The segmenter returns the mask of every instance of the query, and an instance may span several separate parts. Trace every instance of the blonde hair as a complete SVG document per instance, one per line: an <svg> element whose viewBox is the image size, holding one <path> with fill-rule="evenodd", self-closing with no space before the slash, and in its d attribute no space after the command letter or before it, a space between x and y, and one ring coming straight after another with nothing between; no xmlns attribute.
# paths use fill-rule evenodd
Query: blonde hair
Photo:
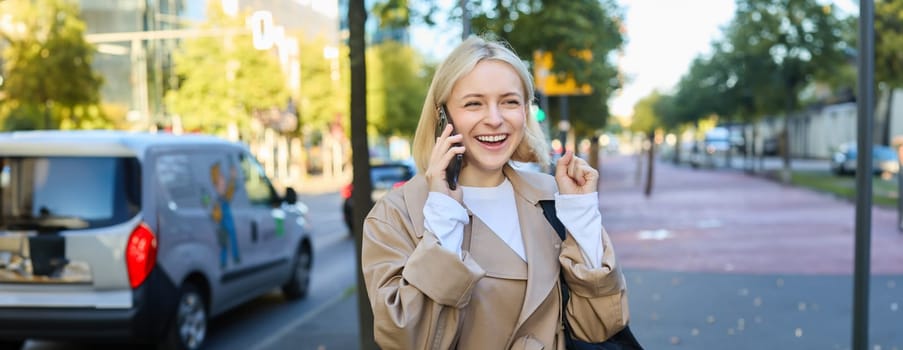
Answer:
<svg viewBox="0 0 903 350"><path fill-rule="evenodd" d="M526 102L525 107L525 135L510 159L522 162L536 162L545 168L549 163L549 147L539 124L533 115L531 106L534 94L533 80L525 64L510 47L501 42L487 40L476 36L471 36L452 51L436 70L423 106L413 142L413 156L419 172L425 172L436 140L435 130L438 123L438 107L446 103L455 83L475 68L478 63L489 59L506 63L512 67L520 77Z"/></svg>

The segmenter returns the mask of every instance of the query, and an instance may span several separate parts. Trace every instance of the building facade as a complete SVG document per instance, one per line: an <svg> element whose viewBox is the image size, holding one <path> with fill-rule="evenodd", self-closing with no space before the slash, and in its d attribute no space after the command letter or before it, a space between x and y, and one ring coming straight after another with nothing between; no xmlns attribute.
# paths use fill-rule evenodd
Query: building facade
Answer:
<svg viewBox="0 0 903 350"><path fill-rule="evenodd" d="M80 0L79 4L86 27L87 39L98 47L93 66L104 78L104 84L101 89L102 102L126 113L127 120L137 129L144 129L167 124L168 114L163 100L167 91L178 88L178 79L175 74L173 57L181 39L180 32L185 32L206 19L205 11L207 4L201 1L169 0ZM267 11L271 14L273 23L288 32L303 32L307 38L322 37L329 43L339 44L339 12L337 0L297 0L293 1L275 0L209 0L221 2L224 9L235 9L236 15L258 11Z"/></svg>

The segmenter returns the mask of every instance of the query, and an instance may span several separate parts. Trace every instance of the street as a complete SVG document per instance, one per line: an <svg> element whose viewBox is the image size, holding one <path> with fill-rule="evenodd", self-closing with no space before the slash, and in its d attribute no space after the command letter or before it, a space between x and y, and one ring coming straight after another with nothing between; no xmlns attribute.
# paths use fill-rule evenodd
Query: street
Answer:
<svg viewBox="0 0 903 350"><path fill-rule="evenodd" d="M303 323L309 321L340 300L348 298L355 285L355 269L354 244L341 220L341 199L335 191L317 194L299 193L299 200L308 205L311 211L309 217L313 224L314 259L310 292L306 298L295 302L286 302L277 290L214 318L210 323L205 349L266 349ZM107 348L120 349L127 345L117 344L77 344L69 342L28 341L23 349L32 350L62 350Z"/></svg>
<svg viewBox="0 0 903 350"><path fill-rule="evenodd" d="M644 197L635 175L635 157L607 156L602 160L600 201L604 224L610 235L627 278L633 331L646 349L849 349L851 344L852 302L853 203L820 193L787 186L735 169L694 169L665 162L656 163L656 185L651 198ZM903 293L903 236L895 227L896 213L893 209L875 208L873 212L870 300L870 349L903 349ZM357 306L355 298L348 297L309 322L305 322L267 350L299 346L303 349L358 349ZM817 171L824 161L794 161L794 167Z"/></svg>
<svg viewBox="0 0 903 350"><path fill-rule="evenodd" d="M645 198L635 176L635 158L605 155L601 169L600 202L604 225L610 234L627 279L633 333L647 349L850 349L852 325L853 203L825 194L788 186L735 169L694 169L661 161L656 164L656 181L652 196ZM289 304L276 291L212 320L206 349L359 349L359 335L355 291L353 243L341 221L339 194L325 190L321 193L303 193L299 198L310 206L315 236L315 262L311 293L307 299ZM873 211L870 300L870 341L874 349L903 349L903 292L903 235L895 229L896 210L876 207ZM27 349L77 349L77 345L49 342L29 342Z"/></svg>

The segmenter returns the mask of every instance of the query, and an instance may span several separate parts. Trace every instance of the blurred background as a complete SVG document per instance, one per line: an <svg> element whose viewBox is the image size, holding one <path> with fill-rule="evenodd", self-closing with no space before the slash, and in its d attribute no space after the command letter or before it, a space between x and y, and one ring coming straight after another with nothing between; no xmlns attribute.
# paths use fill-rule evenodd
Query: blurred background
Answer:
<svg viewBox="0 0 903 350"><path fill-rule="evenodd" d="M603 219L628 273L635 334L650 348L737 348L850 349L857 121L858 2L817 0L493 0L368 0L364 1L366 158L371 167L373 200L414 176L410 145L433 71L442 58L468 34L486 34L507 41L531 68L537 90L535 114L556 154L571 148L599 169ZM306 300L287 303L275 295L262 297L215 320L206 346L213 348L254 348L351 349L368 347L357 299L352 193L354 172L352 141L365 138L352 130L352 77L350 0L0 0L0 127L1 131L110 129L169 134L207 134L247 144L277 188L293 187L311 210L317 252L310 295ZM903 349L903 297L896 286L903 283L903 237L900 233L900 150L903 134L903 0L875 0L875 35L873 151L873 270L873 349ZM78 344L30 341L26 348L72 348Z"/></svg>

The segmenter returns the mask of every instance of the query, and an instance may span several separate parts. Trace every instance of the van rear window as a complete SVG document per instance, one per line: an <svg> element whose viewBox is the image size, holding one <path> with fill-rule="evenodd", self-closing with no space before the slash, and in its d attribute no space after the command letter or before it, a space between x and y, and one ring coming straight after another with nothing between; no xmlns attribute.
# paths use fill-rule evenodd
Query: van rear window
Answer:
<svg viewBox="0 0 903 350"><path fill-rule="evenodd" d="M72 230L101 227L122 223L133 217L140 211L141 195L141 174L139 161L133 157L0 157L0 230Z"/></svg>

